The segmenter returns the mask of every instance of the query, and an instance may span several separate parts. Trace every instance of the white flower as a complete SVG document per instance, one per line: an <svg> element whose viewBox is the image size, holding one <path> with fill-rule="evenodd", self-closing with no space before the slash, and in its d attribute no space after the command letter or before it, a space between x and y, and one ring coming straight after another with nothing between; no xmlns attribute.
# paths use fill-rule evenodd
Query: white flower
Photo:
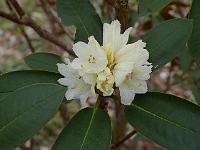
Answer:
<svg viewBox="0 0 200 150"><path fill-rule="evenodd" d="M128 28L122 35L119 21L115 20L117 21L114 21L110 24L105 23L103 29L103 48L107 55L108 62L108 66L112 73L114 77L116 86L119 87L120 92L121 100L122 103L128 105L132 102L136 93L146 93L147 91L147 85L145 80L149 80L149 75L151 71L152 66L147 61L149 58L149 54L147 50L145 49L146 43L145 43L140 40L136 42L131 44L127 44L131 28Z"/></svg>
<svg viewBox="0 0 200 150"><path fill-rule="evenodd" d="M152 66L148 64L144 65L135 65L132 72L128 74L127 75L124 81L119 87L121 99L121 102L126 105L130 105L133 100L135 96L135 94L142 94L147 92L147 86L146 79L147 81L150 77L151 70Z"/></svg>
<svg viewBox="0 0 200 150"><path fill-rule="evenodd" d="M65 96L67 100L80 99L82 104L85 104L88 97L96 97L94 87L95 85L90 84L86 83L85 82L81 76L79 74L78 70L73 69L70 63L68 64L57 64L58 68L59 73L65 77L58 80L58 81L60 84L68 87L68 89L65 95Z"/></svg>
<svg viewBox="0 0 200 150"><path fill-rule="evenodd" d="M98 73L102 71L102 70L106 68L107 62L108 64L107 58L105 53L100 46L93 36L91 36L90 38L89 36L89 40L88 44L87 44L83 42L79 42L74 44L73 46L73 50L78 57L79 58L75 58L72 63L72 67L75 69L78 69L83 71L86 73Z"/></svg>
<svg viewBox="0 0 200 150"><path fill-rule="evenodd" d="M103 44L102 48L92 35L88 40L89 40L88 44L82 42L78 42L73 45L73 50L77 56L69 65L62 64L58 64L58 68L60 73L65 77L61 79L60 78L59 83L63 85L68 86L68 90L66 94L66 99L76 99L80 98L84 102L90 96L95 96L95 87L102 92L104 96L108 96L112 95L114 91L114 87L118 87L120 91L121 103L128 105L133 101L135 94L141 94L147 92L147 85L146 80L150 79L150 75L152 66L148 61L149 57L149 52L145 48L147 44L140 40L134 43L128 44L129 35L132 28L128 28L122 35L119 21L115 20L110 24L105 23L103 27Z"/></svg>
<svg viewBox="0 0 200 150"><path fill-rule="evenodd" d="M103 91L103 96L108 96L112 95L113 91L114 91L113 87L114 83L114 78L109 68L106 68L106 69L99 73L97 79L97 89L99 89L102 93Z"/></svg>

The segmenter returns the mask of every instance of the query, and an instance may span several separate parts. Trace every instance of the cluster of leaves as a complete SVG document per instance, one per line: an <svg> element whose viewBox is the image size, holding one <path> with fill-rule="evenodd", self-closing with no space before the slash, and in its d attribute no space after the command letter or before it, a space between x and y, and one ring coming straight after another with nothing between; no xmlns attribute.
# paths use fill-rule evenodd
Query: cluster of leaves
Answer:
<svg viewBox="0 0 200 150"><path fill-rule="evenodd" d="M64 99L64 95L67 89L57 84L57 80L62 77L58 74L56 64L63 62L59 56L47 53L35 53L25 58L25 62L32 70L17 71L4 74L0 77L0 148L6 150L12 149L23 143L30 138L51 119ZM129 106L125 106L125 113L128 121L138 132L159 144L170 149L180 149L185 150L189 148L195 150L200 148L199 137L200 128L199 123L200 107L178 97L161 93L150 92L143 95L137 95L133 103ZM150 60L154 67L153 72L162 67L176 57L183 47L189 48L192 55L199 62L198 58L200 41L197 40L200 33L198 29L200 21L199 9L200 3L198 0L194 0L190 16L191 19L172 19L161 23L157 25L142 38L147 44L147 50L149 50ZM98 101L95 107L83 109L76 114L62 132L53 147L54 150L60 150L69 148L71 150L93 150L94 148L98 150L109 150L111 139L111 123L108 114L102 110L98 108ZM87 41L88 36L94 35L100 43L102 39L102 24L101 20L95 11L89 0L57 0L57 11L62 20L65 25L75 25L77 30L76 35L76 41ZM154 0L150 2L149 0L140 0L139 8L141 16L148 15L160 9L170 2L170 0Z"/></svg>

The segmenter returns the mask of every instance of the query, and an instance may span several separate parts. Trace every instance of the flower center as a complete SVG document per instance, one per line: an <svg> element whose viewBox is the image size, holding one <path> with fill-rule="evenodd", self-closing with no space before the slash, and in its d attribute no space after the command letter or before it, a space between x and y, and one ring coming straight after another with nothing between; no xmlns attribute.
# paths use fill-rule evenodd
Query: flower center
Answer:
<svg viewBox="0 0 200 150"><path fill-rule="evenodd" d="M125 80L132 80L133 78L133 73L128 73L126 76Z"/></svg>
<svg viewBox="0 0 200 150"><path fill-rule="evenodd" d="M96 58L91 54L90 53L88 60L89 63L92 64L90 63L95 64L96 62Z"/></svg>
<svg viewBox="0 0 200 150"><path fill-rule="evenodd" d="M111 71L114 67L115 65L115 60L114 53L113 49L111 45L109 45L105 47L104 48L105 53L106 51L108 63L108 67Z"/></svg>

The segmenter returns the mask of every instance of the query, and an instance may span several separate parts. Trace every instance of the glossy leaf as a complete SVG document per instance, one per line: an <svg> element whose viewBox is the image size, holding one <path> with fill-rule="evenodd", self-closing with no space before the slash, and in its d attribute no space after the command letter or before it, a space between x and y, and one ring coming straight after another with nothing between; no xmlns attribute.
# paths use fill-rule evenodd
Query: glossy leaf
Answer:
<svg viewBox="0 0 200 150"><path fill-rule="evenodd" d="M198 0L193 0L193 2L189 17L193 20L193 29L192 34L188 43L189 48L192 56L196 59L196 60L200 65L200 56L199 58L200 54L200 8L199 10L200 6L200 1Z"/></svg>
<svg viewBox="0 0 200 150"><path fill-rule="evenodd" d="M159 144L167 148L167 149L196 150L200 149L200 142L199 144L200 138L200 107L192 103L178 97L171 95L164 94L160 93L149 93L142 95L137 95L134 101L130 106L126 106L125 113L129 122L138 132Z"/></svg>
<svg viewBox="0 0 200 150"><path fill-rule="evenodd" d="M195 99L198 105L200 105L200 85L196 84L194 85L193 85L191 89L193 94L195 97Z"/></svg>
<svg viewBox="0 0 200 150"><path fill-rule="evenodd" d="M64 24L65 25L67 26L74 25L76 26L76 41L82 41L86 42L88 41L88 37L93 35L99 41L97 42L102 42L102 28L103 26L101 21L93 6L92 5L89 0L57 0L56 3L58 16L59 16Z"/></svg>
<svg viewBox="0 0 200 150"><path fill-rule="evenodd" d="M0 76L0 99L8 94L9 94L20 88L30 85L40 83L57 83L57 80L62 77L62 76L56 73L49 72L43 71L25 70L23 71L16 71L7 73Z"/></svg>
<svg viewBox="0 0 200 150"><path fill-rule="evenodd" d="M192 21L188 19L171 19L173 20L166 21L156 26L144 36L143 40L147 43L147 49L149 52L150 61L153 65L153 70L155 70L161 67L172 60L172 59L176 57L178 52L182 47L182 46L186 44L192 31Z"/></svg>
<svg viewBox="0 0 200 150"><path fill-rule="evenodd" d="M65 93L65 89L61 86L54 84L38 84L25 87L17 90L8 96L0 100L0 119L1 117L0 124L0 148L3 150L9 150L13 149L18 146L19 146L25 142L40 130L51 118L57 110L63 98Z"/></svg>
<svg viewBox="0 0 200 150"><path fill-rule="evenodd" d="M179 54L180 66L182 70L187 71L185 70L189 69L190 65L192 61L192 58L189 50L187 46L185 44L180 50Z"/></svg>
<svg viewBox="0 0 200 150"><path fill-rule="evenodd" d="M158 11L165 7L167 4L171 2L171 0L139 0L139 15L142 16L148 15Z"/></svg>
<svg viewBox="0 0 200 150"><path fill-rule="evenodd" d="M0 93L0 100L5 97L9 95L11 92L7 92L9 93Z"/></svg>
<svg viewBox="0 0 200 150"><path fill-rule="evenodd" d="M55 150L66 150L66 148L72 150L108 150L110 145L111 139L111 124L108 116L105 112L101 110L96 108L94 109L87 108L82 110L75 115L66 127L61 133L52 149Z"/></svg>
<svg viewBox="0 0 200 150"><path fill-rule="evenodd" d="M56 64L59 63L63 63L62 58L57 55L50 53L34 53L30 55L24 58L24 59L26 63L31 69L36 70L41 70L45 71L54 72L58 73L58 69Z"/></svg>
<svg viewBox="0 0 200 150"><path fill-rule="evenodd" d="M190 71L189 73L191 77L195 80L199 80L200 78L200 67L196 68L195 69Z"/></svg>

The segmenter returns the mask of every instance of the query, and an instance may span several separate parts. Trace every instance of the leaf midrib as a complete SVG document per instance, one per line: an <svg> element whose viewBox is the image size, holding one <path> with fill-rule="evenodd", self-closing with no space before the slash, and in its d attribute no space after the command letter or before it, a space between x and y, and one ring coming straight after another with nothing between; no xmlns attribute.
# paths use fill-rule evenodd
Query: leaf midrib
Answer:
<svg viewBox="0 0 200 150"><path fill-rule="evenodd" d="M96 107L95 107L92 114L91 119L90 121L87 129L85 135L81 144L80 150L83 150L84 145L88 135L93 122L97 109Z"/></svg>
<svg viewBox="0 0 200 150"><path fill-rule="evenodd" d="M182 125L168 119L158 115L150 111L135 104L131 104L131 106L136 108L137 109L144 111L144 112L149 114L154 117L161 120L165 121L178 127L188 131L189 132L196 135L200 136L200 134L198 132L188 128Z"/></svg>
<svg viewBox="0 0 200 150"><path fill-rule="evenodd" d="M74 11L74 13L76 17L79 21L83 27L88 37L90 36L89 32L88 32L83 20L82 20L78 11L76 11L76 7L74 7L73 2L71 4L72 8L71 6L73 13Z"/></svg>
<svg viewBox="0 0 200 150"><path fill-rule="evenodd" d="M41 59L35 59L30 57L29 59L27 58L27 63L29 67L32 68L33 70L34 66L28 63L28 60L29 62L33 62L38 65L38 64L42 64L46 66L49 67L50 64L46 63L46 61L43 61ZM41 71L49 71L51 73L53 72L53 73L58 73L58 71L56 72L49 69L48 67L47 69L44 70L41 70ZM56 64L55 64L56 67ZM51 66L50 67L51 67ZM43 67L42 67L43 68ZM52 68L51 69L52 69Z"/></svg>
<svg viewBox="0 0 200 150"><path fill-rule="evenodd" d="M35 103L31 106L29 108L31 107L31 109L27 109L23 112L16 116L14 119L10 121L2 127L0 128L0 132L2 132L2 131L13 123L25 114L29 111L46 102L47 99L59 91L60 91L62 90L58 90L56 91L47 97L46 96L43 100L42 98L40 102L40 99L38 103Z"/></svg>

